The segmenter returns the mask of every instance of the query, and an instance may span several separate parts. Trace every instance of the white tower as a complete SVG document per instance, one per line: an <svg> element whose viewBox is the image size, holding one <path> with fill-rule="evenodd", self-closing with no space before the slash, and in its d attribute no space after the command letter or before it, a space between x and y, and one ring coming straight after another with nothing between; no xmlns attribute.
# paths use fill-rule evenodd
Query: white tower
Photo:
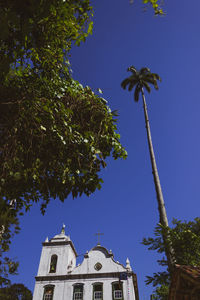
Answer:
<svg viewBox="0 0 200 300"><path fill-rule="evenodd" d="M71 270L75 268L76 264L76 260L77 254L73 244L69 236L65 236L65 226L64 223L62 228L61 233L53 237L49 242L47 237L43 245L36 281L33 298L33 300L45 299L46 300L52 299L50 295L54 293L54 288L55 286L54 281L50 280L56 277L60 277L59 278L71 272ZM51 284L46 284L44 287L44 281L51 282ZM59 299L59 296L54 295L54 299ZM45 288L46 290L46 294L50 296L45 296ZM38 277L41 280L37 280Z"/></svg>

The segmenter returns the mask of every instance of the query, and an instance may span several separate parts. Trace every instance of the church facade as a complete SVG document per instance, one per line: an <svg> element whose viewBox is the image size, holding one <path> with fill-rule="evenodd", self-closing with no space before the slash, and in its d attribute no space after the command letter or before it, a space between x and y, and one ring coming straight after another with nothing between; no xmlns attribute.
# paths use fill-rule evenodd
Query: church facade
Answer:
<svg viewBox="0 0 200 300"><path fill-rule="evenodd" d="M55 236L49 241L47 237L46 241L43 244L38 273L36 277L35 287L33 296L33 300L139 300L136 274L132 270L128 258L126 261L126 266L124 266L118 262L115 261L112 251L109 251L98 243L97 245L88 252L85 253L83 261L80 265L76 265L76 261L77 253L70 237L65 235L65 231L63 226L61 233Z"/></svg>

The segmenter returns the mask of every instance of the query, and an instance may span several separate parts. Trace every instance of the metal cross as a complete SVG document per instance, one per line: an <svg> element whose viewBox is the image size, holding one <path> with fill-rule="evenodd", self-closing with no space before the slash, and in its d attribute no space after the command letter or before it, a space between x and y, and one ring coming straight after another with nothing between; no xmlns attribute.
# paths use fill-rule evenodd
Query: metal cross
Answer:
<svg viewBox="0 0 200 300"><path fill-rule="evenodd" d="M97 232L99 233L94 234L98 236L98 241L97 245L100 245L100 235L104 235L104 233L103 233Z"/></svg>

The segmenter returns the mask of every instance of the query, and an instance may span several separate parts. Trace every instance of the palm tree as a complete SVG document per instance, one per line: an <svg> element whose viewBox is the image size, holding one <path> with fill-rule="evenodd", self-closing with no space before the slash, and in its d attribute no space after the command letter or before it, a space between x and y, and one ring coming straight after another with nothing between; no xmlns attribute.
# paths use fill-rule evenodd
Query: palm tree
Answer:
<svg viewBox="0 0 200 300"><path fill-rule="evenodd" d="M163 235L162 233L164 243L167 260L169 271L172 275L173 267L175 262L174 260L173 249L171 245L168 240L167 227L168 229L168 221L164 201L163 195L157 168L153 146L152 141L149 121L146 102L144 92L144 87L149 94L151 90L149 84L152 84L157 91L158 87L157 81L161 80L158 74L149 72L151 70L147 68L143 68L138 72L135 67L131 65L127 71L131 71L132 75L122 81L121 86L124 90L128 85L128 90L131 91L135 87L134 96L134 100L138 103L140 92L142 95L144 112L148 143L149 149L153 175L157 198L159 215L160 219L160 223L163 229Z"/></svg>

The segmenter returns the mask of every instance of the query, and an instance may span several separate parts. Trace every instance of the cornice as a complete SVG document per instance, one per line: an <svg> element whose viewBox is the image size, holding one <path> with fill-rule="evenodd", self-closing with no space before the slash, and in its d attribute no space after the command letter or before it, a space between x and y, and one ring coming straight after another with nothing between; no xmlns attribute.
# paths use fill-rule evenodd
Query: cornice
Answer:
<svg viewBox="0 0 200 300"><path fill-rule="evenodd" d="M35 277L36 281L61 281L81 279L88 279L99 278L97 279L104 278L119 278L121 273L124 273L122 272L112 272L108 273L96 273L78 274L60 275L41 276L37 276ZM128 277L133 276L135 279L136 274L132 272L127 273ZM120 281L124 281L126 280L122 280Z"/></svg>
<svg viewBox="0 0 200 300"><path fill-rule="evenodd" d="M57 246L70 245L72 248L77 258L78 255L72 242L73 241L59 241L61 242L57 241L59 242L44 242L41 244L45 247Z"/></svg>

